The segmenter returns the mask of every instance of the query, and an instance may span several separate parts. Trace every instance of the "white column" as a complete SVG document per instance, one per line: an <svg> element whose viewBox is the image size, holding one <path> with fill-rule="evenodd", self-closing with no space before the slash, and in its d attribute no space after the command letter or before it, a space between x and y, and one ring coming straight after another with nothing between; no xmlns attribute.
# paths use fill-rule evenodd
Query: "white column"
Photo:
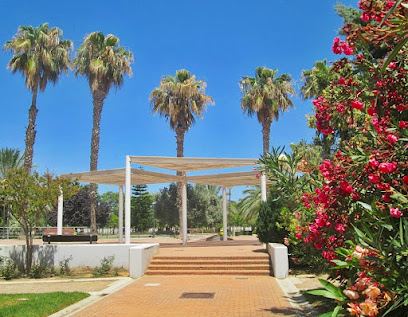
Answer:
<svg viewBox="0 0 408 317"><path fill-rule="evenodd" d="M227 200L226 187L224 187L222 188L223 206L223 241L227 241Z"/></svg>
<svg viewBox="0 0 408 317"><path fill-rule="evenodd" d="M126 155L126 167L125 188L125 242L126 244L130 244L130 223L131 195L131 164L130 157Z"/></svg>
<svg viewBox="0 0 408 317"><path fill-rule="evenodd" d="M183 233L182 231L183 239L183 245L186 245L187 243L187 185L185 181L183 181L182 186L182 219L183 229L182 227Z"/></svg>
<svg viewBox="0 0 408 317"><path fill-rule="evenodd" d="M268 201L267 200L267 192L266 181L266 177L265 173L262 173L261 176L261 200L264 202Z"/></svg>
<svg viewBox="0 0 408 317"><path fill-rule="evenodd" d="M119 193L118 206L118 210L119 216L118 214L119 220L119 225L118 223L119 229L118 227L119 233L119 243L123 243L123 186L119 186Z"/></svg>
<svg viewBox="0 0 408 317"><path fill-rule="evenodd" d="M57 217L57 233L58 235L62 235L63 217L63 193L61 188L60 193L60 194L58 198Z"/></svg>

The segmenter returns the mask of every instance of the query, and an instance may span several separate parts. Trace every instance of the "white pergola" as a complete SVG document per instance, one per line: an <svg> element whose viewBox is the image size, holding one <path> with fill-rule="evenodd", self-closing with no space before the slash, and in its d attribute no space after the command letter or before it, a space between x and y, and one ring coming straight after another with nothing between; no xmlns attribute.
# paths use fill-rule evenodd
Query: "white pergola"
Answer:
<svg viewBox="0 0 408 317"><path fill-rule="evenodd" d="M131 202L131 185L152 184L178 182L182 184L182 228L183 244L187 244L187 183L195 183L222 186L223 208L223 240L227 241L227 201L226 188L230 189L236 186L255 185L261 185L261 197L262 201L266 201L266 176L258 170L254 169L257 165L257 159L217 158L159 157L131 156L126 156L125 168L66 174L60 176L64 178L75 179L81 182L86 182L119 186L119 243L123 243L123 186L125 186L125 243L130 245L131 212L130 214ZM230 168L241 168L246 167L251 168L251 171L227 173L220 173L192 176L187 175L187 173L199 171L203 171L218 170ZM135 164L173 171L177 171L182 172L182 176L131 168L131 164ZM57 234L62 234L62 227L63 197L61 193L58 202Z"/></svg>

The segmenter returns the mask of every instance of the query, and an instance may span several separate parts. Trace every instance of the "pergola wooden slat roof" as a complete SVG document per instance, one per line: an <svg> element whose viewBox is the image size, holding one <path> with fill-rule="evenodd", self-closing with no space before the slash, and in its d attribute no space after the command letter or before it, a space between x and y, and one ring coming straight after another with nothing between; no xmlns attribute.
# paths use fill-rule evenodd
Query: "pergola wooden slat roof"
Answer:
<svg viewBox="0 0 408 317"><path fill-rule="evenodd" d="M259 185L259 171L254 170L247 172L224 173L194 176L182 176L172 175L165 173L141 170L142 169L131 168L131 185L168 183L182 181L226 187L231 188L236 186L249 185ZM134 164L144 165L157 168L186 172L209 170L215 170L227 168L250 167L255 167L257 159L234 159L202 158L188 158L156 157L130 156L130 160ZM121 186L125 185L125 168L114 169L77 173L72 173L61 175L61 177L73 179L83 182Z"/></svg>

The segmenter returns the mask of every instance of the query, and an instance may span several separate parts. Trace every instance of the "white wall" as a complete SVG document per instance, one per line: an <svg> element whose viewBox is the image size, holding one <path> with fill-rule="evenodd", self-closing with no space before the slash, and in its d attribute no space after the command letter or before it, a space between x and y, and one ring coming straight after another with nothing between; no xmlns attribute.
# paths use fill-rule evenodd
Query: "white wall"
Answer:
<svg viewBox="0 0 408 317"><path fill-rule="evenodd" d="M135 248L140 251L133 256L132 263L137 263L134 265L140 265L139 272L144 272L153 255L158 253L159 249L159 244L131 244L129 245L121 244L53 244L35 245L33 253L33 263L40 263L46 266L59 266L59 262L72 256L72 260L68 263L70 268L81 267L88 267L93 268L99 266L101 261L104 257L114 256L113 267L121 267L129 271L130 263L130 249ZM0 246L0 255L7 256L13 259L21 269L25 260L25 254L26 246L19 245L17 246Z"/></svg>

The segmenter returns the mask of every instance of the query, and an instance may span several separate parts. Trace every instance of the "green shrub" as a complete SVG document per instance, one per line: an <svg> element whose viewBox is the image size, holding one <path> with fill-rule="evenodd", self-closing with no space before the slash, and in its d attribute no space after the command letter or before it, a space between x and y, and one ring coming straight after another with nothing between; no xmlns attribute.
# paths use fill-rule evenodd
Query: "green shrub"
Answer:
<svg viewBox="0 0 408 317"><path fill-rule="evenodd" d="M16 276L16 269L17 265L16 264L11 258L3 256L0 256L0 274L4 279L8 280Z"/></svg>
<svg viewBox="0 0 408 317"><path fill-rule="evenodd" d="M48 269L48 268L40 263L34 263L31 267L30 274L28 275L32 278L41 278L45 277L49 270Z"/></svg>
<svg viewBox="0 0 408 317"><path fill-rule="evenodd" d="M64 258L63 260L59 261L59 269L58 274L61 275L70 275L70 271L69 262L73 259L71 255L69 258Z"/></svg>
<svg viewBox="0 0 408 317"><path fill-rule="evenodd" d="M256 224L256 230L258 238L262 243L270 243L268 242L283 243L283 238L287 236L286 230L278 227L279 212L275 210L272 210L271 206L269 202L262 202L260 207L259 212L258 218Z"/></svg>
<svg viewBox="0 0 408 317"><path fill-rule="evenodd" d="M92 273L94 277L98 277L109 274L110 271L112 267L112 264L115 258L114 256L109 256L108 258L104 257L101 261L101 265L100 267L96 267L92 272Z"/></svg>

